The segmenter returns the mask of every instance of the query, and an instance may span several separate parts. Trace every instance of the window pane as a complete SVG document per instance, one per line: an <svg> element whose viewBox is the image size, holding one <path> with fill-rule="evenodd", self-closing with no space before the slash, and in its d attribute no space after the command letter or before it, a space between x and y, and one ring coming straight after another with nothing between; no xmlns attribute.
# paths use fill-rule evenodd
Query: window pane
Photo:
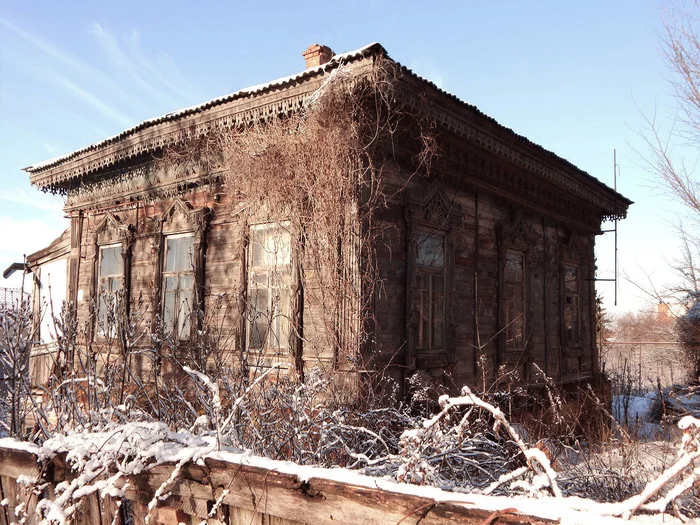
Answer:
<svg viewBox="0 0 700 525"><path fill-rule="evenodd" d="M190 338L190 324L193 301L193 292L191 288L189 289L180 290L178 301L178 317L179 337L181 340Z"/></svg>
<svg viewBox="0 0 700 525"><path fill-rule="evenodd" d="M444 267L444 250L443 235L436 233L418 232L416 247L416 264L438 269Z"/></svg>
<svg viewBox="0 0 700 525"><path fill-rule="evenodd" d="M166 239L167 247L165 269L166 272L192 271L194 262L193 256L194 250L194 236L189 235L181 237L170 237Z"/></svg>
<svg viewBox="0 0 700 525"><path fill-rule="evenodd" d="M172 333L173 325L175 317L176 311L176 291L166 291L164 295L163 324L164 330L166 334Z"/></svg>
<svg viewBox="0 0 700 525"><path fill-rule="evenodd" d="M580 339L579 326L579 297L576 295L568 295L565 297L564 312L564 322L566 339L569 344L574 344L579 343Z"/></svg>
<svg viewBox="0 0 700 525"><path fill-rule="evenodd" d="M165 290L168 291L174 291L178 289L178 284L179 280L178 276L174 275L176 276L166 276L165 279Z"/></svg>
<svg viewBox="0 0 700 525"><path fill-rule="evenodd" d="M252 229L251 234L251 262L253 267L275 267L286 266L290 264L290 235L288 231L279 227L261 227Z"/></svg>
<svg viewBox="0 0 700 525"><path fill-rule="evenodd" d="M428 291L429 287L429 275L421 272L417 272L416 277L416 289Z"/></svg>
<svg viewBox="0 0 700 525"><path fill-rule="evenodd" d="M100 264L99 273L100 277L104 277L114 275L121 275L123 264L121 253L121 245L116 246L104 247L100 248Z"/></svg>
<svg viewBox="0 0 700 525"><path fill-rule="evenodd" d="M251 298L250 319L250 330L249 347L260 349L267 345L267 335L270 323L268 308L269 308L269 294L267 289L263 288L258 288L253 293Z"/></svg>
<svg viewBox="0 0 700 525"><path fill-rule="evenodd" d="M418 325L417 344L417 348L421 349L425 349L429 348L430 323L429 314L429 294L427 290L416 291L417 305Z"/></svg>
<svg viewBox="0 0 700 525"><path fill-rule="evenodd" d="M269 306L269 291L265 288L257 288L251 293L250 313L250 332L249 345L253 348L263 348L267 343L267 333L270 325Z"/></svg>
<svg viewBox="0 0 700 525"><path fill-rule="evenodd" d="M98 334L103 335L114 332L115 313L117 304L116 303L117 298L115 294L122 288L123 261L121 245L99 247L99 263L97 279L97 321L96 325Z"/></svg>
<svg viewBox="0 0 700 525"><path fill-rule="evenodd" d="M107 306L104 294L100 293L98 301L98 312L97 319L98 329L98 333L104 334L107 328L106 326L107 322Z"/></svg>
<svg viewBox="0 0 700 525"><path fill-rule="evenodd" d="M179 284L179 290L185 290L192 291L194 288L194 276L190 274L180 275Z"/></svg>
<svg viewBox="0 0 700 525"><path fill-rule="evenodd" d="M110 292L114 293L120 291L122 287L122 279L123 278L119 277L118 278L114 278L110 279Z"/></svg>
<svg viewBox="0 0 700 525"><path fill-rule="evenodd" d="M444 341L444 278L441 276L433 276L432 311L433 338L432 345L433 348L442 348Z"/></svg>
<svg viewBox="0 0 700 525"><path fill-rule="evenodd" d="M574 292L578 292L578 268L574 267L566 267L564 272L565 286L566 291Z"/></svg>
<svg viewBox="0 0 700 525"><path fill-rule="evenodd" d="M505 279L507 282L518 283L523 281L523 257L521 254L509 252L507 254L505 266Z"/></svg>
<svg viewBox="0 0 700 525"><path fill-rule="evenodd" d="M291 237L288 230L278 225L262 225L251 228L250 235L249 301L249 333L248 344L250 348L261 349L266 347L283 348L288 347L290 327L289 315L290 305L290 270L291 256L290 243Z"/></svg>
<svg viewBox="0 0 700 525"><path fill-rule="evenodd" d="M250 327L250 334L249 347L253 349L261 349L265 346L267 337L267 332L268 324L266 320L260 319L256 319L251 322Z"/></svg>
<svg viewBox="0 0 700 525"><path fill-rule="evenodd" d="M279 348L287 348L290 328L290 322L288 314L289 310L289 288L285 287L278 290L273 302L274 316L270 345Z"/></svg>

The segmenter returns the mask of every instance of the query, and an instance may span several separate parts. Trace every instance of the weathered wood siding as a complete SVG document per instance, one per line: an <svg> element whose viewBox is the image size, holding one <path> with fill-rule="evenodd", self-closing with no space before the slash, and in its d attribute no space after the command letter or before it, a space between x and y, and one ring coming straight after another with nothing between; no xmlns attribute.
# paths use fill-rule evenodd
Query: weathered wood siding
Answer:
<svg viewBox="0 0 700 525"><path fill-rule="evenodd" d="M159 500L151 512L148 507L156 491L172 474L175 464L161 464L146 472L123 478L116 483L122 488L128 482L124 498L118 501L110 497L99 497L96 492L82 499L72 518L73 525L122 525L127 517L136 525L144 525L148 515L150 525L240 525L297 525L344 524L351 525L400 524L445 525L451 524L480 525L487 523L512 524L548 524L556 521L522 515L512 509L496 512L480 509L476 505L453 500L447 492L441 498L416 495L313 476L303 479L292 473L279 472L274 468L264 468L208 458L199 462L185 464L167 492L170 496ZM22 516L26 525L36 524L41 521L35 512L38 496L27 484L18 484L17 479L21 476L45 480L43 496L54 500L57 483L74 480L77 475L66 466L65 457L57 456L40 472L35 454L22 450L0 447L0 495L4 502L0 509L0 525L16 524ZM214 510L217 500L220 506Z"/></svg>

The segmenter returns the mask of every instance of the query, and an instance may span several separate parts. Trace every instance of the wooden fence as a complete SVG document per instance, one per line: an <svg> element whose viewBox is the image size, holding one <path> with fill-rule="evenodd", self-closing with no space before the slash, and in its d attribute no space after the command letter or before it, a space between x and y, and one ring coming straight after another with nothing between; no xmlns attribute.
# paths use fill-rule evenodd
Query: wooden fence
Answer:
<svg viewBox="0 0 700 525"><path fill-rule="evenodd" d="M207 458L198 464L190 463L184 466L168 491L168 497L161 501L149 512L148 506L158 488L170 477L174 464L161 464L144 473L129 477L121 507L111 497L99 498L96 492L83 499L71 522L77 525L141 524L160 525L231 524L262 525L341 524L487 524L546 524L555 521L518 515L513 508L496 512L474 508L462 502L403 493L321 477L302 480L298 475L272 469ZM0 525L9 525L20 521L19 517L26 516L24 524L37 524L40 520L34 511L39 497L25 481L43 477L46 482L41 496L54 499L56 485L63 481L70 481L77 475L65 465L65 456L58 456L44 466L38 465L36 453L20 448L0 446L0 488L2 500L0 507Z"/></svg>

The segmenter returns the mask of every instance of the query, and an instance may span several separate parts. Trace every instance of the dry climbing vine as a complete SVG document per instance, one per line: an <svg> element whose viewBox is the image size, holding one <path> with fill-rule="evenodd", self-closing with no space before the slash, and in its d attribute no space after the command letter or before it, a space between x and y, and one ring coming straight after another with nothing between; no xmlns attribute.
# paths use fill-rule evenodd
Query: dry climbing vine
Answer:
<svg viewBox="0 0 700 525"><path fill-rule="evenodd" d="M374 248L383 231L375 216L417 172L427 177L436 148L427 123L402 105L395 89L402 74L397 66L385 59L377 58L370 69L354 70L349 66L339 66L310 97L301 111L252 124L244 129L227 130L198 140L186 147L167 154L166 159L202 165L205 171L219 173L226 192L247 204L245 208L250 223L281 223L288 231L295 263L292 288L303 291L303 307L312 310L314 334L302 333L301 324L292 319L292 338L304 341L304 352L320 355L332 347L338 368L354 369L365 367L357 357L364 354L374 325L370 305L381 285ZM302 364L297 346L297 369L301 374Z"/></svg>

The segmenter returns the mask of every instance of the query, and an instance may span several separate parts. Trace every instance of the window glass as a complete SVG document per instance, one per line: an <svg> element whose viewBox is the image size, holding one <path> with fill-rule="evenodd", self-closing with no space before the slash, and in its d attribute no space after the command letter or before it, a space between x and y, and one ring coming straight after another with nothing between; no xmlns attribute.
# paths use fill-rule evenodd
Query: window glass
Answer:
<svg viewBox="0 0 700 525"><path fill-rule="evenodd" d="M166 265L165 263L166 272L171 272L190 271L193 267L193 260L194 238L193 234L188 236L168 237L166 240L167 245L166 250Z"/></svg>
<svg viewBox="0 0 700 525"><path fill-rule="evenodd" d="M120 245L104 246L99 248L99 258L97 284L98 307L97 316L97 334L102 335L114 335L116 331L116 318L119 293L122 287L123 279L123 269L122 246Z"/></svg>
<svg viewBox="0 0 700 525"><path fill-rule="evenodd" d="M195 284L194 271L194 234L165 237L165 262L163 274L163 310L162 314L164 330L166 335L176 334L179 340L189 340L191 329L191 316L194 306L194 288Z"/></svg>
<svg viewBox="0 0 700 525"><path fill-rule="evenodd" d="M564 300L563 317L566 343L570 346L580 344L580 311L579 288L578 267L572 266L566 266L564 269Z"/></svg>
<svg viewBox="0 0 700 525"><path fill-rule="evenodd" d="M444 264L444 239L442 235L437 233L423 232L419 232L417 237L416 248L416 262L418 265L436 268L443 268Z"/></svg>
<svg viewBox="0 0 700 525"><path fill-rule="evenodd" d="M504 298L506 346L508 349L517 350L524 348L524 316L525 312L524 293L524 258L523 254L518 252L507 251L504 272Z"/></svg>
<svg viewBox="0 0 700 525"><path fill-rule="evenodd" d="M417 317L416 349L426 351L444 349L445 315L445 302L444 285L445 281L444 268L445 255L444 246L444 234L437 232L417 231L415 258L416 265L414 299L414 307Z"/></svg>
<svg viewBox="0 0 700 525"><path fill-rule="evenodd" d="M290 332L290 315L291 237L286 225L277 224L255 225L250 230L249 261L249 269L248 349L278 348L276 349L288 348Z"/></svg>

